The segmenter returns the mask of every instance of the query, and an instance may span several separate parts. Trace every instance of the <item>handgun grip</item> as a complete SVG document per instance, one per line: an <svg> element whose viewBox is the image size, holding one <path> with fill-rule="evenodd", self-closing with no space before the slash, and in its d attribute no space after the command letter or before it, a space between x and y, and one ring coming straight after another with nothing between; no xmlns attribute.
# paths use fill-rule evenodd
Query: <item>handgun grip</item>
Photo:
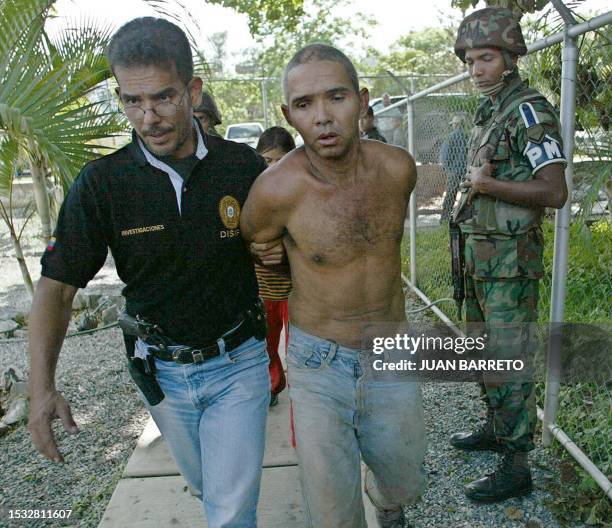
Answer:
<svg viewBox="0 0 612 528"><path fill-rule="evenodd" d="M118 325L124 334L124 335L138 337L142 337L142 333L139 326L137 319L131 316L125 312L121 312L117 320Z"/></svg>

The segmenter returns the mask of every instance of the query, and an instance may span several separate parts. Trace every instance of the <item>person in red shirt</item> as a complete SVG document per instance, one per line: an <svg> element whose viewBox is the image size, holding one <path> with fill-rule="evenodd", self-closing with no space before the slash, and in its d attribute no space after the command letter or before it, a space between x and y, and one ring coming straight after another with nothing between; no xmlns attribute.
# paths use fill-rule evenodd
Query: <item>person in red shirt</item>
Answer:
<svg viewBox="0 0 612 528"><path fill-rule="evenodd" d="M270 407L275 406L278 402L278 394L283 391L286 386L286 380L281 360L278 351L281 333L284 327L285 333L285 349L288 341L288 297L291 290L291 278L256 263L255 268L259 287L260 295L264 301L267 317L268 332L266 337L268 354L270 358L269 370L271 382L271 396ZM269 166L273 166L286 154L295 148L295 143L290 133L283 127L275 126L269 128L263 132L259 139L256 149Z"/></svg>

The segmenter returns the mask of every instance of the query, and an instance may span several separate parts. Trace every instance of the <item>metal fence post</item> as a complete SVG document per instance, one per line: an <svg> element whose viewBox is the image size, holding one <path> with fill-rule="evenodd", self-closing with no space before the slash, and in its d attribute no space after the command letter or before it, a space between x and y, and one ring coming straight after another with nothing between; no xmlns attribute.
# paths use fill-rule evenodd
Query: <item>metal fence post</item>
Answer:
<svg viewBox="0 0 612 528"><path fill-rule="evenodd" d="M416 260L417 252L416 248L417 214L417 206L416 187L411 194L409 205L409 221L410 243L410 280L413 287L417 287L417 267ZM414 110L413 103L408 97L407 102L407 114L408 118L407 135L407 142L408 150L416 162L416 157L414 137Z"/></svg>
<svg viewBox="0 0 612 528"><path fill-rule="evenodd" d="M582 422L572 421L567 423L567 433L556 424L556 411L559 399L560 380L554 363L550 363L555 356L549 354L546 375L545 411L538 407L538 417L544 424L543 443L550 446L553 436L559 443L593 479L608 497L612 500L612 485L605 472L609 459L609 451L605 442L607 430L604 423L600 426L600 415L588 416ZM574 142L575 111L578 103L576 94L578 90L576 73L578 53L574 39L603 27L609 28L612 23L612 10L581 23L567 26L561 31L532 43L528 47L528 54L565 42L562 52L561 122L565 154L568 162L564 177L571 197L573 184L573 159L576 153L588 152L585 147L575 149ZM551 299L549 318L554 324L553 328L559 331L567 309L565 305L571 213L569 202L556 214ZM448 87L457 85L469 77L467 73L462 73L413 94L408 101L408 142L411 153L415 155L415 145L428 131L419 129L419 138L414 135L416 124L415 119L424 116L414 116L415 112L427 111L424 98L430 94L441 92ZM430 275L448 277L447 267L436 266L432 258L428 263L428 277L420 276L422 290L413 286L406 276L401 277L427 305L431 304L431 292L451 291L450 283L441 285L447 290L440 289L440 284L429 281ZM416 279L416 230L417 224L416 203L411 203L410 250L412 282ZM604 441L595 445L591 442L596 433L579 436L580 447L570 437L587 430L591 423L598 426L604 436ZM598 157L608 160L609 152L593 138L589 138L590 146ZM586 40L581 45L580 56L588 58L595 48L596 43ZM420 232L419 252L427 252L426 244L432 244ZM434 312L455 331L453 324L439 309L432 307ZM604 389L606 398L610 395L606 384L593 387L594 392ZM426 227L427 205L421 218L420 228ZM590 123L588 127L589 134L603 127ZM599 88L603 88L607 79L602 75L597 84ZM572 412L580 402L570 401L568 411ZM420 161L425 162L427 157L424 150L419 149ZM579 399L583 395L574 391L573 398ZM609 398L601 402L602 407L608 402ZM440 244L439 240L434 238L433 243ZM589 409L596 404L589 402ZM562 335L558 331L556 339ZM415 103L420 107L415 110ZM598 469L598 464L604 471Z"/></svg>
<svg viewBox="0 0 612 528"><path fill-rule="evenodd" d="M262 101L263 107L264 129L267 129L269 126L268 108L267 85L267 78L261 78L261 83Z"/></svg>
<svg viewBox="0 0 612 528"><path fill-rule="evenodd" d="M564 319L564 310L568 264L569 235L571 198L573 186L573 164L576 94L576 73L578 52L574 38L567 34L567 25L562 52L562 72L560 117L565 156L567 160L565 175L568 192L568 199L564 207L556 212L555 223L554 255L552 275L550 318L551 327L548 346L542 442L546 446L551 446L553 436L549 427L555 422L559 399L560 381L560 359L559 354L562 332L561 324Z"/></svg>

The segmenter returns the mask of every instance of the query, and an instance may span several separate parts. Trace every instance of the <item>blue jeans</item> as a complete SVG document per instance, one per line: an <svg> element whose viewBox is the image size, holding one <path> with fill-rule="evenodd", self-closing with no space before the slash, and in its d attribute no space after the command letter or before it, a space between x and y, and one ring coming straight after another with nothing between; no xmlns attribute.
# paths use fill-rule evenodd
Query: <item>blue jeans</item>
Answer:
<svg viewBox="0 0 612 528"><path fill-rule="evenodd" d="M423 463L425 448L425 434L420 384L415 382L374 380L369 367L371 351L354 350L306 333L291 324L287 359L290 391L294 414L298 457L306 515L306 526L318 528L366 528L366 523L361 491L360 456L371 471L372 483L366 482L368 496L378 509L393 510L413 502L419 498L425 486Z"/></svg>
<svg viewBox="0 0 612 528"><path fill-rule="evenodd" d="M252 528L256 526L256 510L259 494L264 451L266 422L270 395L270 383L268 371L268 359L265 342L251 338L238 347L217 357L198 364L181 365L156 359L157 379L165 395L164 401L154 407L147 406L182 474L195 493L202 498L209 528ZM140 342L137 347L147 346Z"/></svg>

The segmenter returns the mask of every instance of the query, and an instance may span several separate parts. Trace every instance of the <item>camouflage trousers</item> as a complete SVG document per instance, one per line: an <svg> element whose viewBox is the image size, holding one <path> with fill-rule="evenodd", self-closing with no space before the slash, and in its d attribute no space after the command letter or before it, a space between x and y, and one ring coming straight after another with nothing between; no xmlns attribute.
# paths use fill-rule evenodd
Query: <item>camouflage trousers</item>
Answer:
<svg viewBox="0 0 612 528"><path fill-rule="evenodd" d="M524 354L526 344L524 330L527 325L505 325L501 323L527 323L537 321L538 279L512 279L480 280L466 274L466 323L487 323L487 333L496 334L497 345L492 346L494 359L512 359ZM485 377L481 383L481 394L484 400L493 411L493 428L496 439L512 452L527 452L534 448L533 439L536 421L536 413L534 383L523 380L515 382L488 383ZM497 328L494 323L500 323Z"/></svg>

